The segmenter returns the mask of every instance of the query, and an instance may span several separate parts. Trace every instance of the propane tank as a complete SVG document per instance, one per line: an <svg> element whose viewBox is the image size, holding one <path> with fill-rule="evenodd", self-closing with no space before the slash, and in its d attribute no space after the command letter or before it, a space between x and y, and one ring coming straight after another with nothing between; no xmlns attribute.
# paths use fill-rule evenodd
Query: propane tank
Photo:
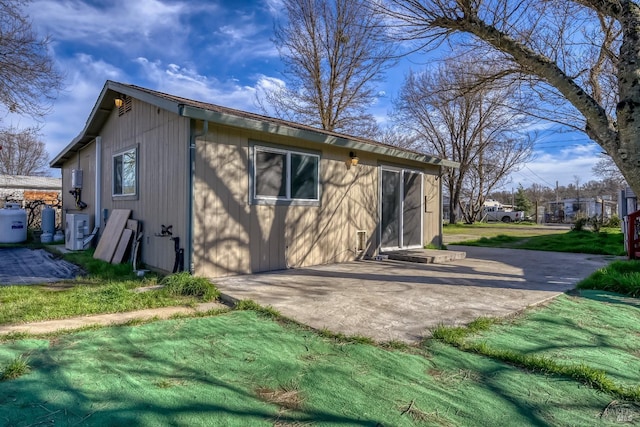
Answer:
<svg viewBox="0 0 640 427"><path fill-rule="evenodd" d="M41 217L41 227L43 234L48 233L53 235L55 231L55 213L54 209L49 206L45 206L42 210Z"/></svg>

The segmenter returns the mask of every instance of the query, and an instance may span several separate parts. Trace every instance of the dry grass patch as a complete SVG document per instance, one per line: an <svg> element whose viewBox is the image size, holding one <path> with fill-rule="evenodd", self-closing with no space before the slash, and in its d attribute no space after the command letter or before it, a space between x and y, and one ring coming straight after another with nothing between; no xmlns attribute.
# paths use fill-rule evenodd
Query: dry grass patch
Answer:
<svg viewBox="0 0 640 427"><path fill-rule="evenodd" d="M154 383L154 384L157 388L164 389L171 388L175 386L182 386L186 384L186 382L181 380L171 379L163 379Z"/></svg>
<svg viewBox="0 0 640 427"><path fill-rule="evenodd" d="M412 400L409 404L401 408L401 416L408 416L415 421L420 422L428 422L428 423L446 427L453 426L449 421L439 415L437 411L429 413L425 412L419 408L415 405L415 400Z"/></svg>
<svg viewBox="0 0 640 427"><path fill-rule="evenodd" d="M438 382L445 385L452 385L467 381L479 382L482 378L481 374L475 371L472 371L468 369L460 369L456 371L452 371L433 369L429 369L426 373L433 378Z"/></svg>
<svg viewBox="0 0 640 427"><path fill-rule="evenodd" d="M636 404L628 402L613 400L604 409L600 415L600 418L607 421L626 424L635 424L640 418L640 406Z"/></svg>
<svg viewBox="0 0 640 427"><path fill-rule="evenodd" d="M292 410L297 410L302 409L303 399L299 390L294 387L280 387L275 389L268 387L260 387L255 390L257 395L261 400L278 406L283 409Z"/></svg>
<svg viewBox="0 0 640 427"><path fill-rule="evenodd" d="M285 421L277 420L273 423L274 427L306 427L313 426L313 423L309 422Z"/></svg>

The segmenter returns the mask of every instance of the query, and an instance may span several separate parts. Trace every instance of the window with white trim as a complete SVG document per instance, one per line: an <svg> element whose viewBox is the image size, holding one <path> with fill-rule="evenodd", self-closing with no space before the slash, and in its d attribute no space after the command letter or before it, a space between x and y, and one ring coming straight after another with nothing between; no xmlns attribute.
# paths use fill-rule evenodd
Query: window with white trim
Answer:
<svg viewBox="0 0 640 427"><path fill-rule="evenodd" d="M255 202L266 201L281 201L286 202L304 201L315 202L319 201L319 155L269 147L255 146L253 160L253 198Z"/></svg>
<svg viewBox="0 0 640 427"><path fill-rule="evenodd" d="M133 148L113 155L113 185L112 192L113 196L134 196L137 192L137 149Z"/></svg>

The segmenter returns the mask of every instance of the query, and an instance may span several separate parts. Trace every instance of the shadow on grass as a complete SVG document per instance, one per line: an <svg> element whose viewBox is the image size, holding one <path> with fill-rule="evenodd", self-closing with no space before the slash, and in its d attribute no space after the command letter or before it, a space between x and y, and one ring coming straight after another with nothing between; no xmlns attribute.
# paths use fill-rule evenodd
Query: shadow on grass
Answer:
<svg viewBox="0 0 640 427"><path fill-rule="evenodd" d="M293 410L263 401L255 391L262 384L276 382L289 373L298 371L297 360L281 356L282 341L288 342L283 346L291 345L285 337L278 337L273 327L264 329L262 340L276 342L273 351L252 348L249 335L247 343L238 343L241 334L228 335L223 328L209 331L201 327L191 331L183 327L188 321L169 321L142 328L116 327L85 333L72 334L55 338L48 347L28 351L33 373L14 381L2 383L3 395L0 399L2 419L10 425L31 425L35 423L53 422L74 425L251 425L259 424L320 422L339 425L374 426L378 422L367 417L354 417L312 407Z"/></svg>
<svg viewBox="0 0 640 427"><path fill-rule="evenodd" d="M488 330L463 338L459 345L469 351L477 350L490 357L495 353L499 359L503 357L524 362L523 368L543 372L577 373L577 380L608 393L614 397L635 400L640 399L640 385L637 375L640 364L638 360L640 344L640 314L637 310L638 301L618 294L612 294L600 291L574 291L555 300L549 305L528 311L522 316L499 324ZM531 367L525 363L535 363Z"/></svg>
<svg viewBox="0 0 640 427"><path fill-rule="evenodd" d="M640 307L640 299L631 297L616 293L602 291L596 290L590 290L585 289L581 290L578 290L571 294L587 299L611 304L620 304L633 307Z"/></svg>
<svg viewBox="0 0 640 427"><path fill-rule="evenodd" d="M287 327L249 312L233 312L211 318L164 321L138 327L117 327L59 336L50 340L22 340L0 346L0 361L17 353L28 353L33 368L30 374L3 384L0 406L1 419L9 425L23 426L46 422L67 425L303 425L307 423L340 426L415 425L529 425L533 426L583 424L592 418L594 409L606 406L607 399L588 389L575 390L575 383L555 381L482 357L436 343L427 352L419 355L381 349L371 345L337 343L296 327ZM264 397L264 390L295 390L300 395L300 405L274 402Z"/></svg>

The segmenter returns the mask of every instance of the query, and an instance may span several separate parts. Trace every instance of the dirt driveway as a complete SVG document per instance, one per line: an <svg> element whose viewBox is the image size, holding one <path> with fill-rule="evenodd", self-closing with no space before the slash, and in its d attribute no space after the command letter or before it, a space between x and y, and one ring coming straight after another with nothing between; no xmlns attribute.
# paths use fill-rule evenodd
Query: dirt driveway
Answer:
<svg viewBox="0 0 640 427"><path fill-rule="evenodd" d="M418 264L399 261L366 261L329 265L252 275L212 279L223 293L235 299L250 299L262 305L271 306L284 315L315 328L326 328L335 332L368 336L378 341L400 340L407 342L417 342L439 324L453 325L467 323L480 316L505 316L545 301L575 287L577 282L615 258L607 256L493 248L450 246L450 250L465 251L468 258L443 264Z"/></svg>

